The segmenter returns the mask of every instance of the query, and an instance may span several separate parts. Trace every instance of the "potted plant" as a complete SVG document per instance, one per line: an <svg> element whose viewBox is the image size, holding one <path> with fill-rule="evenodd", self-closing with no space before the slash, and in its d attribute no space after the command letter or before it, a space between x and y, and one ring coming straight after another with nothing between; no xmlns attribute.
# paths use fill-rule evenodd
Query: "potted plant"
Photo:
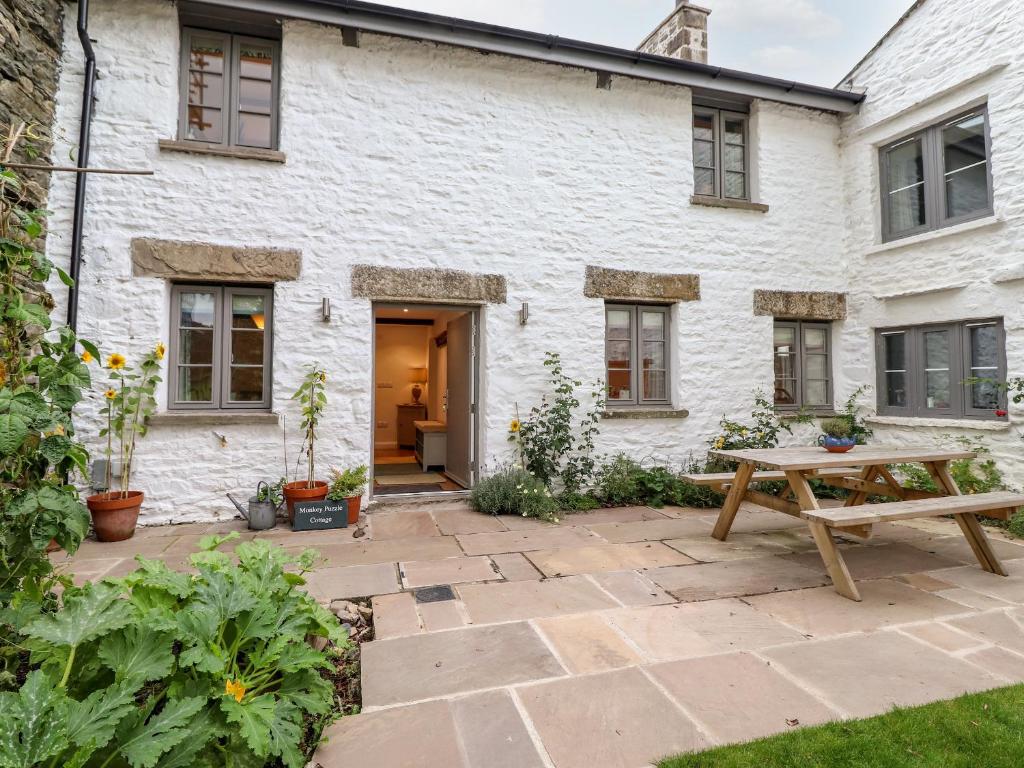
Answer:
<svg viewBox="0 0 1024 768"><path fill-rule="evenodd" d="M852 428L848 419L842 418L825 419L821 424L823 433L818 438L818 445L833 453L844 453L850 451L856 444L856 440L852 435Z"/></svg>
<svg viewBox="0 0 1024 768"><path fill-rule="evenodd" d="M139 439L145 436L148 430L148 419L156 408L155 387L161 380L158 371L166 350L161 342L143 359L136 370L128 366L125 356L115 353L108 356L106 366L110 372L111 385L104 393L105 405L101 412L106 418L106 427L100 432L107 437L106 454L106 487L104 492L86 498L97 537L100 541L113 542L133 537L144 496L143 491L131 490L131 480L136 446ZM113 443L116 435L118 446L119 476L119 490L113 490Z"/></svg>
<svg viewBox="0 0 1024 768"><path fill-rule="evenodd" d="M367 482L368 467L364 465L354 468L349 468L342 471L331 469L331 483L327 498L333 501L347 501L348 506L347 515L349 525L358 523L363 490Z"/></svg>
<svg viewBox="0 0 1024 768"><path fill-rule="evenodd" d="M326 373L317 363L313 363L298 389L292 398L300 401L303 416L302 427L304 435L303 450L307 456L308 468L307 479L285 484L282 489L287 506L289 522L294 521L294 503L305 501L320 501L326 498L329 484L315 479L315 444L318 426L326 405L325 385Z"/></svg>

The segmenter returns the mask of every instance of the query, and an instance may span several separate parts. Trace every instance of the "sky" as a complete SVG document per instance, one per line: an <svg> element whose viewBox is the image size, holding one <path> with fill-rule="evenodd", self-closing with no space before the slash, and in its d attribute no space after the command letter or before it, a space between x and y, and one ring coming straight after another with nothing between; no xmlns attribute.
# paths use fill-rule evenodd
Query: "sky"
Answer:
<svg viewBox="0 0 1024 768"><path fill-rule="evenodd" d="M824 86L834 86L899 18L910 6L913 0L698 0L695 4L709 9L709 64ZM377 0L386 4L632 49L672 11L675 0Z"/></svg>

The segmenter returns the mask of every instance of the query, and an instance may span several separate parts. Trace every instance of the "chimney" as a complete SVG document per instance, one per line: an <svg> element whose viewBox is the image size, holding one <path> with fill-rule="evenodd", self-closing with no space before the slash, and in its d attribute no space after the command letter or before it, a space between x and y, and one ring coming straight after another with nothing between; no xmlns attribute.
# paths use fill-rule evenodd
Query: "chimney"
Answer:
<svg viewBox="0 0 1024 768"><path fill-rule="evenodd" d="M706 64L708 56L707 21L710 10L690 4L687 0L676 0L676 8L637 48L638 52L648 53Z"/></svg>

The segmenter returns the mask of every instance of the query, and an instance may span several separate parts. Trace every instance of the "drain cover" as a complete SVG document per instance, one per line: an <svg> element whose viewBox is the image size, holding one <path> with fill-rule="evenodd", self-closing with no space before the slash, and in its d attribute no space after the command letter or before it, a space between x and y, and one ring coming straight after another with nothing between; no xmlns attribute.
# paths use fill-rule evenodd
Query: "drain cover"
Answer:
<svg viewBox="0 0 1024 768"><path fill-rule="evenodd" d="M455 600L455 595L450 585L441 585L418 589L413 592L416 602L421 603L429 603Z"/></svg>

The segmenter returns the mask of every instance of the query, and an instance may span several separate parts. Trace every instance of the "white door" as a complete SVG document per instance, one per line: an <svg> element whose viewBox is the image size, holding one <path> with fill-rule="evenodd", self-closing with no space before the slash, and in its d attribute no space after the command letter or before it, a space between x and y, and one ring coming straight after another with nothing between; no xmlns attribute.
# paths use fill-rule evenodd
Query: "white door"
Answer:
<svg viewBox="0 0 1024 768"><path fill-rule="evenodd" d="M475 448L474 442L476 410L475 375L475 347L476 329L475 312L470 312L449 322L447 328L447 445L446 472L454 480L466 488L472 487L474 478Z"/></svg>

